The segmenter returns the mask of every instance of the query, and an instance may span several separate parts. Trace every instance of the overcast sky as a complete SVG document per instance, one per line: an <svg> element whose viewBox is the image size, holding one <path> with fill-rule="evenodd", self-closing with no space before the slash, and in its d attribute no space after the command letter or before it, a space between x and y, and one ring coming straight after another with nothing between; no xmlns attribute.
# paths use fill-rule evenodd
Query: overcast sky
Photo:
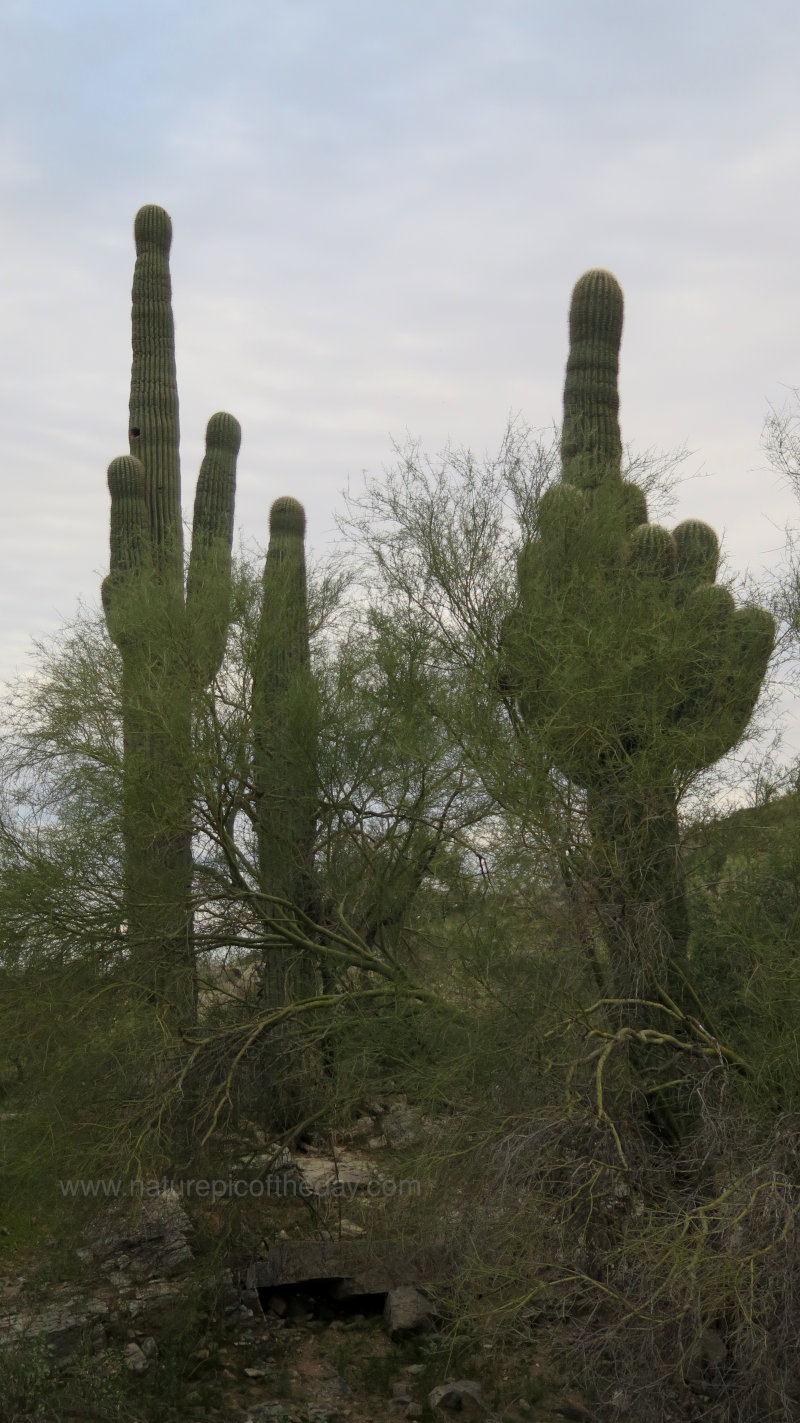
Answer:
<svg viewBox="0 0 800 1423"><path fill-rule="evenodd" d="M392 440L411 434L432 454L448 442L494 452L511 412L543 427L560 418L570 289L586 267L607 266L619 277L627 300L621 371L622 437L638 448L687 446L694 452L674 517L701 516L719 529L734 570L776 564L787 519L800 527L800 514L759 448L764 415L800 382L800 13L795 0L680 0L636 5L629 0L232 0L3 0L0 22L0 274L3 449L0 578L0 676L26 667L29 644L74 612L79 597L95 601L108 558L107 462L126 450L134 212L147 201L171 212L185 510L190 511L206 419L217 408L233 411L243 425L236 526L245 539L265 542L270 502L288 492L306 504L312 548L329 547L344 487L392 462Z"/></svg>

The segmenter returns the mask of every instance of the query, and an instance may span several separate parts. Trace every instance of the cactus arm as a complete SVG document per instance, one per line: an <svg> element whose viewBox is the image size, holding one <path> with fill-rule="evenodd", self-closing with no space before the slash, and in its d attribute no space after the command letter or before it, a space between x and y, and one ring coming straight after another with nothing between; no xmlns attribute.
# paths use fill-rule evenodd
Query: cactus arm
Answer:
<svg viewBox="0 0 800 1423"><path fill-rule="evenodd" d="M113 460L108 470L108 482L111 499L110 534L110 573L102 582L101 595L110 637L120 649L134 632L126 607L139 577L150 564L150 551L144 469L138 460L129 455Z"/></svg>
<svg viewBox="0 0 800 1423"><path fill-rule="evenodd" d="M191 550L187 580L186 608L190 658L194 674L200 685L207 685L218 672L224 654L230 613L231 583L231 560L237 455L240 447L241 433L238 421L228 414L218 413L207 422L206 451L201 467L196 489Z"/></svg>
<svg viewBox="0 0 800 1423"><path fill-rule="evenodd" d="M169 260L172 232L171 219L163 209L151 205L140 208L135 220L136 257L132 294L132 343L133 351L130 399L130 453L141 461L146 472L148 509L154 564L159 573L183 579L183 552L179 452L179 414Z"/></svg>

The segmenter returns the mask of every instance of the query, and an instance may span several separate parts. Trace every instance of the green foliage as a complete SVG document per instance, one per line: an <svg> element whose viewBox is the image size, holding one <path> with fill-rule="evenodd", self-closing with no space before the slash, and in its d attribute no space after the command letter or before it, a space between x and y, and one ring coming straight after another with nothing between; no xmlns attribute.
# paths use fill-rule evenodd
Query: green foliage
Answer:
<svg viewBox="0 0 800 1423"><path fill-rule="evenodd" d="M800 946L800 817L796 792L737 812L699 832L689 863L689 887L692 930L689 951L700 998L713 1005L715 1029L753 1065L753 1088L762 1099L789 1113L800 1108L800 980L796 971Z"/></svg>

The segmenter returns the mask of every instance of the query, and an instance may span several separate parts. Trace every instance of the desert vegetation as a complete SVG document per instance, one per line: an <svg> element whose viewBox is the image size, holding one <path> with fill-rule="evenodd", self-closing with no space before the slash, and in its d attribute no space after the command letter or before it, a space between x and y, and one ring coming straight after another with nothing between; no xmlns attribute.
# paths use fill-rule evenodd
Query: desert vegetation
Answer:
<svg viewBox="0 0 800 1423"><path fill-rule="evenodd" d="M552 435L512 423L494 460L452 448L433 461L411 444L346 507L337 554L306 563L303 504L273 490L265 558L236 555L232 534L239 423L228 413L210 419L187 557L181 520L178 411L166 212L148 206L137 215L129 453L110 464L110 563L101 598L40 649L35 674L10 689L0 723L0 1183L5 1277L55 1248L66 1272L99 1211L97 1195L59 1191L62 1181L227 1179L242 1160L267 1175L286 1153L362 1144L420 1189L360 1211L236 1200L196 1201L198 1282L255 1258L265 1237L341 1238L345 1226L430 1250L438 1371L482 1377L497 1418L557 1417L547 1370L582 1398L565 1416L639 1421L792 1419L799 1412L797 1216L800 1209L799 815L795 768L757 759L775 674L791 679L800 605L794 557L757 596L744 596L722 569L715 531L692 518L671 529L649 515L668 501L671 464L625 450L617 416L623 293L611 273L587 271L573 290L562 427ZM177 1335L160 1391L106 1362L101 1388L86 1356L57 1385L90 1398L85 1413L58 1412L52 1363L35 1342L0 1361L0 1419L218 1417L204 1395L185 1401L198 1365ZM792 411L769 417L767 453L791 478L800 468Z"/></svg>

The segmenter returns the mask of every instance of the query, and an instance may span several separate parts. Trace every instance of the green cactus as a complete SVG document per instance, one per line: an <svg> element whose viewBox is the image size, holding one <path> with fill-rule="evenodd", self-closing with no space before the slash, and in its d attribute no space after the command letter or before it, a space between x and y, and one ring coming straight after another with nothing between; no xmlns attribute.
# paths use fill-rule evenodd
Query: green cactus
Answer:
<svg viewBox="0 0 800 1423"><path fill-rule="evenodd" d="M261 889L267 896L275 895L308 912L311 906L311 876L317 805L315 742L316 734L314 685L310 667L309 634L304 548L305 514L301 503L284 496L273 503L270 514L270 537L263 575L263 589L253 681L253 781L256 793L258 856ZM314 990L315 974L308 956L281 942L277 922L281 912L265 904L265 921L268 931L264 965L264 995L270 1007L277 1007Z"/></svg>
<svg viewBox="0 0 800 1423"><path fill-rule="evenodd" d="M678 849L677 806L680 792L694 774L716 761L740 740L755 705L774 642L774 621L758 608L737 608L729 592L714 583L718 559L717 537L707 525L690 519L671 532L648 522L644 494L622 479L617 380L623 309L622 292L611 273L590 270L575 285L570 314L570 349L565 382L561 480L541 501L536 532L518 558L518 603L504 626L501 687L515 695L532 738L555 770L586 791L595 891L605 930L616 994L651 996L657 985L685 983L688 924Z"/></svg>
<svg viewBox="0 0 800 1423"><path fill-rule="evenodd" d="M206 446L195 497L192 545L185 590L180 483L178 401L169 262L172 223L161 207L145 206L135 217L136 258L132 297L132 368L130 402L129 455L114 460L107 471L111 501L110 571L101 588L108 630L121 655L124 756L123 811L126 916L129 942L149 990L171 1021L183 1026L195 1016L195 983L191 905L192 708L199 691L213 679L223 656L229 618L231 550L239 424L231 415L217 414L207 423Z"/></svg>

